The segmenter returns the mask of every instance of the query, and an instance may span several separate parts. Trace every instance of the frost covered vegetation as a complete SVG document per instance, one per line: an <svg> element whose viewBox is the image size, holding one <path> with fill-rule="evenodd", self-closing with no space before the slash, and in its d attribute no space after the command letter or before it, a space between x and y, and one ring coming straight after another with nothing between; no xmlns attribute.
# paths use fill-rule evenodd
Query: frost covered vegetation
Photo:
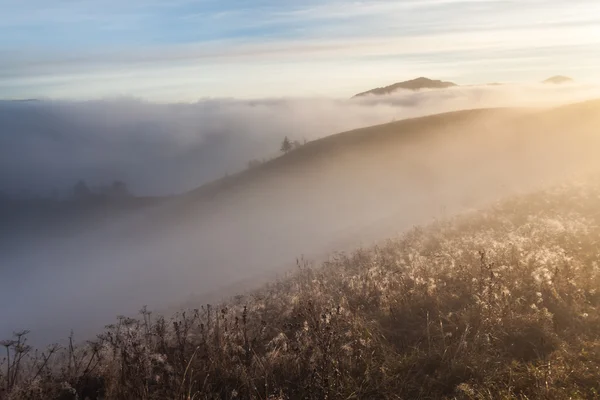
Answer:
<svg viewBox="0 0 600 400"><path fill-rule="evenodd" d="M24 332L3 343L5 352L0 380L0 398L15 399L420 399L442 398L453 399L559 399L598 398L600 391L600 180L596 179L507 200L486 211L465 215L413 230L398 239L348 255L337 255L317 269L302 261L294 275L218 306L204 306L166 319L143 309L138 319L121 317L93 342L78 346L53 347L38 353L27 347Z"/></svg>

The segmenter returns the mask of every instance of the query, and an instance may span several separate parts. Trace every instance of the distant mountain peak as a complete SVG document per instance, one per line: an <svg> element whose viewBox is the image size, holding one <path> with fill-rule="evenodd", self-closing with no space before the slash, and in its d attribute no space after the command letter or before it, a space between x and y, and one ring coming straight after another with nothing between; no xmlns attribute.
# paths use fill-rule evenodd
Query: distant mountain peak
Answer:
<svg viewBox="0 0 600 400"><path fill-rule="evenodd" d="M385 87L376 88L356 95L353 97L360 97L370 95L382 95L389 94L401 89L408 90L435 89L442 89L457 86L455 83L438 80L434 80L424 77L420 77L415 79L396 83Z"/></svg>
<svg viewBox="0 0 600 400"><path fill-rule="evenodd" d="M543 83L548 84L560 84L569 83L573 82L573 79L569 77L558 75L549 78L543 81Z"/></svg>

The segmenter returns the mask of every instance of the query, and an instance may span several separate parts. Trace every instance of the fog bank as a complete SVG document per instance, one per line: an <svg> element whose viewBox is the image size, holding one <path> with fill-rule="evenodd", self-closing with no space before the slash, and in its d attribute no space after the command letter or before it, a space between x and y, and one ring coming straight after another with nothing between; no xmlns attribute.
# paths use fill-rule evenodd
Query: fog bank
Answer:
<svg viewBox="0 0 600 400"><path fill-rule="evenodd" d="M516 106L548 106L583 100L600 96L599 87L579 84L561 85L539 85L466 86L442 90L414 92L401 91L391 95L356 99L290 99L286 98L253 100L209 99L190 104L160 104L125 98L80 102L52 101L0 102L0 190L10 194L67 195L76 181L83 179L93 186L104 185L116 179L125 181L137 195L163 195L187 191L207 182L244 169L250 160L271 158L278 155L281 142L286 135L292 140L309 141L342 131L418 116L463 109Z"/></svg>
<svg viewBox="0 0 600 400"><path fill-rule="evenodd" d="M52 235L36 240L26 241L1 257L0 304L4 304L0 330L0 338L17 329L32 329L32 338L40 343L66 336L71 327L81 334L92 334L116 315L132 313L145 304L156 310L194 298L205 299L210 295L226 296L238 292L230 286L248 281L250 287L291 268L297 256L320 260L332 251L353 249L440 217L487 204L508 195L529 190L598 166L596 150L600 145L598 104L547 111L519 110L481 110L399 122L313 141L288 155L238 177L232 185L172 199L158 207L135 212L108 225L93 225L68 238ZM193 111L214 106L215 126L224 126L229 118L224 111L244 110L253 116L229 121L245 133L223 130L221 134L247 138L250 131L274 141L281 134L273 127L285 124L300 130L344 123L362 124L371 119L387 119L398 113L419 115L440 111L437 107L463 106L460 93L486 93L499 103L520 95L494 86L488 93L487 88L463 88L447 93L429 92L393 95L382 104L380 99L348 100L266 100L258 102L219 101L177 106L151 105L135 101L52 105L80 110L86 121L130 121L133 110L148 112L149 128L158 124L160 110L189 110L180 114L192 120ZM153 163L153 157L171 156L176 161L186 148L210 148L211 140L197 135L185 136L183 127L171 136L139 132L105 137L107 130L72 141L73 148L93 149L99 143L116 152L103 161L103 152L82 154L97 155L87 165L83 156L74 161L65 153L61 162L52 158L64 150L61 135L37 142L41 133L29 137L20 145L38 149L41 159L30 158L50 170L59 166L75 174L101 164L100 172L116 164L130 150L140 164L139 182L154 180L163 191L177 175L175 169L161 175L164 166ZM554 99L543 98L551 89L534 89L528 103L560 102L572 96L590 95L590 91L555 89ZM396 105L411 98L426 107ZM238 149L235 139L221 149ZM182 167L181 174L191 178L193 172ZM103 106L104 118L92 107ZM337 118L319 120L316 116L333 115ZM506 97L490 95L497 90ZM46 157L43 144L49 142ZM250 155L241 150L237 157Z"/></svg>

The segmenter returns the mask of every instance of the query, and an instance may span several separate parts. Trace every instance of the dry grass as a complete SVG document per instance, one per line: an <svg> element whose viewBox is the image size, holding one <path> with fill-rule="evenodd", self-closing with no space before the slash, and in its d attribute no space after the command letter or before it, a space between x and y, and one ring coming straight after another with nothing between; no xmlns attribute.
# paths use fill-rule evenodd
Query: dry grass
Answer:
<svg viewBox="0 0 600 400"><path fill-rule="evenodd" d="M575 184L504 202L490 210L417 229L377 247L335 257L317 269L302 261L293 276L218 306L204 306L166 319L143 309L137 319L121 317L93 342L35 353L26 346L25 335L4 343L9 356L0 367L0 399L322 399L596 399L600 390L600 245L600 185L597 181Z"/></svg>

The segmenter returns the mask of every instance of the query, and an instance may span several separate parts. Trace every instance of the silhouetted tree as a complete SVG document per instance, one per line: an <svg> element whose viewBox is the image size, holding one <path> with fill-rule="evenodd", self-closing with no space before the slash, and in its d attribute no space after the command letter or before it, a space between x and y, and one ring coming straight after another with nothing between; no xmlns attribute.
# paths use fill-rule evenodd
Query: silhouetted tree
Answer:
<svg viewBox="0 0 600 400"><path fill-rule="evenodd" d="M292 144L288 137L286 136L283 141L281 147L281 151L285 153L286 153L292 150Z"/></svg>

